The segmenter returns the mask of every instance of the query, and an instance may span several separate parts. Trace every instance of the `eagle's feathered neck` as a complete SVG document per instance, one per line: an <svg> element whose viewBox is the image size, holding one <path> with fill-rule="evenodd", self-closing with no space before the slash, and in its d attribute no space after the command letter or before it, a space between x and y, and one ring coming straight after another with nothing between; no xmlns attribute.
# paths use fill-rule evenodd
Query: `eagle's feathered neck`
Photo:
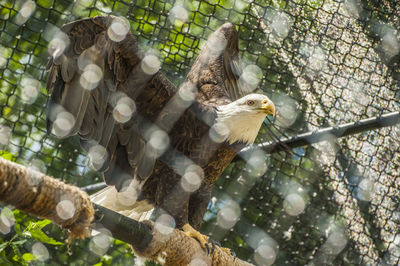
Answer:
<svg viewBox="0 0 400 266"><path fill-rule="evenodd" d="M237 102L232 102L232 103L218 107L217 114L214 126L216 132L221 136L222 140L229 142L230 145L236 142L242 142L246 144L253 144L258 134L260 128L267 114L260 112L251 109L246 106L240 106L235 103Z"/></svg>

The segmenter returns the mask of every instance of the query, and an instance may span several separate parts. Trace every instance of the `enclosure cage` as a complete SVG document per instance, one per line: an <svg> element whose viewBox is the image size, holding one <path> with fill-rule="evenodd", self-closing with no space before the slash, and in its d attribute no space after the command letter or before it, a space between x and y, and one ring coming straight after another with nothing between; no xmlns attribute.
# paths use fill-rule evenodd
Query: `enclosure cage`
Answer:
<svg viewBox="0 0 400 266"><path fill-rule="evenodd" d="M161 70L177 87L181 84L208 36L225 22L232 22L238 30L240 55L245 73L257 89L267 95L275 102L277 113L276 121L266 120L253 147L247 148L235 158L218 180L202 224L201 231L235 252L237 257L258 265L329 265L398 265L400 258L400 178L400 149L399 104L400 1L350 0L275 0L253 1L232 0L200 1L172 1L44 0L1 0L0 5L0 134L1 156L87 190L89 194L102 186L100 175L88 166L87 154L81 150L77 136L61 140L46 133L45 117L48 94L46 90L46 65L49 58L48 48L56 32L63 24L82 18L111 14L127 19L142 48L154 50L161 62ZM85 240L76 240L69 246L64 243L68 234L46 220L42 221L2 204L0 218L0 265L102 265L151 264L134 255L126 243L103 234L97 234Z"/></svg>

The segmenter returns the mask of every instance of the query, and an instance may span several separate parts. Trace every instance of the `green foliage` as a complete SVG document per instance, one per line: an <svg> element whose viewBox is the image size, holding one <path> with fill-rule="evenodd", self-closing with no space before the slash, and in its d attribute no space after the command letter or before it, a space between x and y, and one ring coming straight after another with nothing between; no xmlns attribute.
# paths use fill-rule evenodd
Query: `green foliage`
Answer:
<svg viewBox="0 0 400 266"><path fill-rule="evenodd" d="M134 259L134 255L130 252L125 252L131 248L125 243L118 240L112 240L106 254L96 255L90 251L86 251L83 247L89 247L90 239L83 241L77 241L70 245L65 244L66 236L64 232L48 220L38 220L15 209L12 213L15 219L15 223L11 231L0 239L0 266L4 263L7 265L26 265L33 262L38 263L38 265L44 265L42 261L35 257L35 252L32 248L34 244L39 242L44 245L50 255L52 263L59 264L66 262L73 265L124 265L131 264Z"/></svg>
<svg viewBox="0 0 400 266"><path fill-rule="evenodd" d="M51 221L49 220L44 220L40 221L35 221L37 222L30 221L24 230L25 231L21 231L20 224L15 225L15 232L21 236L29 236L43 243L54 245L63 245L63 243L55 240L52 238L46 235L42 230L43 227L51 223Z"/></svg>
<svg viewBox="0 0 400 266"><path fill-rule="evenodd" d="M1 157L5 159L10 161L14 161L16 160L16 156L12 155L10 152L6 151L0 150L0 157Z"/></svg>
<svg viewBox="0 0 400 266"><path fill-rule="evenodd" d="M44 228L52 222L48 220L38 220L27 216L18 210L14 209L12 212L15 222L12 232L8 233L5 238L0 239L0 261L14 265L28 265L29 262L35 261L38 259L31 253L23 253L27 246L31 246L38 241L50 245L64 245L64 243L55 240L43 232ZM2 211L3 212L9 208L4 207Z"/></svg>

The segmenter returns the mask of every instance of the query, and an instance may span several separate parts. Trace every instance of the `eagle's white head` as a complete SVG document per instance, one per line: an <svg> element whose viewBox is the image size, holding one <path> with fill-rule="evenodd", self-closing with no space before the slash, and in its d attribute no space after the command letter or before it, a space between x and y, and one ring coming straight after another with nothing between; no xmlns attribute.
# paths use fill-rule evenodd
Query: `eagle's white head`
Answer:
<svg viewBox="0 0 400 266"><path fill-rule="evenodd" d="M217 112L216 122L213 127L216 132L221 138L221 140L227 141L231 144L235 142L241 142L252 145L265 118L269 114L275 116L275 108L274 104L267 96L260 94L249 94L229 104L218 107Z"/></svg>

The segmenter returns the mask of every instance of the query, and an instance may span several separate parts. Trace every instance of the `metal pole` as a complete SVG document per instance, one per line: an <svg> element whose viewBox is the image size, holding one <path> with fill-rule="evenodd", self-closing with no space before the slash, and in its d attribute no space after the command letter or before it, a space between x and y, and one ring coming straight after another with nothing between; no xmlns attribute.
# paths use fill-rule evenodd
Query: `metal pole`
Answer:
<svg viewBox="0 0 400 266"><path fill-rule="evenodd" d="M365 119L355 122L348 123L340 125L316 130L280 140L276 142L267 142L256 145L256 147L263 150L268 153L272 153L287 150L287 148L293 149L299 147L308 145L322 141L330 136L334 136L338 138L380 128L392 126L400 122L400 111L397 111L370 118ZM242 149L239 155L252 149L255 147L247 147Z"/></svg>

